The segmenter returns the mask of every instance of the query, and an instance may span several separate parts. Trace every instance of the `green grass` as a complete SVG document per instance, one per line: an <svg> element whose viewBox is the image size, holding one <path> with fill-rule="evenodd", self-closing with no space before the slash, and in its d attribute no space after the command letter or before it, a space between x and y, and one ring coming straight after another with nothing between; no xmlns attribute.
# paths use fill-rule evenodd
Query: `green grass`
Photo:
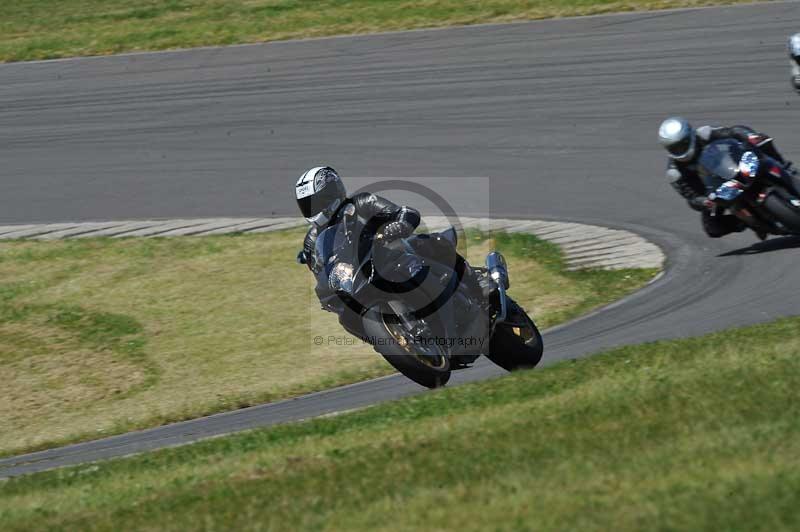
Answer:
<svg viewBox="0 0 800 532"><path fill-rule="evenodd" d="M21 477L0 484L0 518L5 530L48 529L105 530L117 529L304 530L710 530L797 530L800 526L800 406L800 317L697 338L622 348L587 359L431 393L335 417L259 430L130 458Z"/></svg>
<svg viewBox="0 0 800 532"><path fill-rule="evenodd" d="M56 242L17 241L0 243L0 380L3 384L3 400L0 404L0 454L10 454L99 437L298 395L393 372L370 347L343 333L333 314L322 312L313 293L313 280L306 268L293 261L303 236L302 229L269 234L165 239L86 239ZM578 274L565 272L557 247L528 236L506 237L498 234L497 247L508 252L512 281L511 295L532 312L539 325L546 327L639 288L656 274L652 269ZM467 256L479 264L492 244L488 235L471 232L465 242ZM349 345L313 345L315 335L350 339Z"/></svg>
<svg viewBox="0 0 800 532"><path fill-rule="evenodd" d="M16 61L88 55L99 55L140 50L155 50L337 35L525 20L638 10L741 3L748 0L490 0L467 2L459 0L144 0L132 3L124 0L14 0L4 2L0 18L0 61Z"/></svg>

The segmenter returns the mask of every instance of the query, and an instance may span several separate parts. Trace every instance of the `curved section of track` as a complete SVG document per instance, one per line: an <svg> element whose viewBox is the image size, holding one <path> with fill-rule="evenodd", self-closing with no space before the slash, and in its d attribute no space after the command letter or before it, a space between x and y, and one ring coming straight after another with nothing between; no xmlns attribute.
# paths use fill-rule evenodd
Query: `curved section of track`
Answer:
<svg viewBox="0 0 800 532"><path fill-rule="evenodd" d="M674 11L432 31L46 63L0 66L0 161L0 223L161 217L247 216L292 215L292 176L320 161L334 165L345 175L491 175L491 209L497 216L574 221L631 230L658 244L667 254L667 274L640 292L609 308L547 333L547 362L587 355L617 345L685 336L797 314L800 294L800 238L782 238L755 245L752 234L738 234L714 242L703 235L697 218L662 180L664 156L654 141L654 129L665 115L684 114L698 122L748 123L775 136L788 156L800 157L796 127L800 100L789 88L784 39L800 27L800 5L796 1L726 8ZM110 451L89 443L61 463L76 463L166 445L249 427L265 410L247 409L228 417L219 416L114 438ZM309 417L413 394L420 388L399 377L390 377L267 406L270 422ZM456 375L453 383L497 375L487 364Z"/></svg>

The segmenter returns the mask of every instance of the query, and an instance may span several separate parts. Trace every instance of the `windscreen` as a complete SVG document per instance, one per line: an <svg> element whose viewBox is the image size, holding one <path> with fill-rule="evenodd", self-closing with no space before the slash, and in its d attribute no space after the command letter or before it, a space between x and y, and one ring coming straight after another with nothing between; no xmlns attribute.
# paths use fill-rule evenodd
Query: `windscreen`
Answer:
<svg viewBox="0 0 800 532"><path fill-rule="evenodd" d="M733 139L717 141L709 144L703 151L698 162L699 173L708 189L715 189L724 182L737 178L738 172L739 162L745 151L743 145L739 142Z"/></svg>
<svg viewBox="0 0 800 532"><path fill-rule="evenodd" d="M318 235L315 246L315 263L317 267L321 268L328 264L332 257L336 255L338 250L342 248L347 242L345 231L345 226L342 222L326 229Z"/></svg>

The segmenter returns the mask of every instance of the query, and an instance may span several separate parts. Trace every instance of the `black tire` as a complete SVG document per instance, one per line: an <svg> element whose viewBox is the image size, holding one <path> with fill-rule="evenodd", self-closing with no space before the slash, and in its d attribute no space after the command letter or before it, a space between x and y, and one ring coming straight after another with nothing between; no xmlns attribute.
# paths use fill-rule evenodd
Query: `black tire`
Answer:
<svg viewBox="0 0 800 532"><path fill-rule="evenodd" d="M800 209L794 207L778 193L772 192L767 197L764 203L767 210L774 216L790 231L794 233L800 233Z"/></svg>
<svg viewBox="0 0 800 532"><path fill-rule="evenodd" d="M490 341L490 352L487 356L492 362L508 371L533 368L540 362L543 354L543 342L541 334L533 321L522 308L509 298L508 319L509 323L501 324L497 326ZM515 324L524 324L526 327L516 327Z"/></svg>
<svg viewBox="0 0 800 532"><path fill-rule="evenodd" d="M377 308L372 308L365 315L363 321L363 329L365 333L365 340L396 369L405 376L415 382L428 388L435 388L444 386L449 380L451 373L450 361L444 348L434 344L423 346L415 342L404 341L402 335L406 329L400 322L389 319L383 319L386 315Z"/></svg>

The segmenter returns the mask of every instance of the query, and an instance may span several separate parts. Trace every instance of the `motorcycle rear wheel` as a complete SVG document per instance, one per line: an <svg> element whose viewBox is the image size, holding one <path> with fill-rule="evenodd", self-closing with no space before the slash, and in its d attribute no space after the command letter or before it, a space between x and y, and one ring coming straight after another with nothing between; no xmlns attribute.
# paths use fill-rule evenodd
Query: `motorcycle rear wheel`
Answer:
<svg viewBox="0 0 800 532"><path fill-rule="evenodd" d="M429 388L443 387L448 381L451 374L450 360L445 349L434 341L423 343L418 341L404 323L396 319L392 319L392 315L382 311L377 307L373 307L363 317L363 328L366 341L397 370L412 381ZM424 318L414 323L430 329Z"/></svg>

